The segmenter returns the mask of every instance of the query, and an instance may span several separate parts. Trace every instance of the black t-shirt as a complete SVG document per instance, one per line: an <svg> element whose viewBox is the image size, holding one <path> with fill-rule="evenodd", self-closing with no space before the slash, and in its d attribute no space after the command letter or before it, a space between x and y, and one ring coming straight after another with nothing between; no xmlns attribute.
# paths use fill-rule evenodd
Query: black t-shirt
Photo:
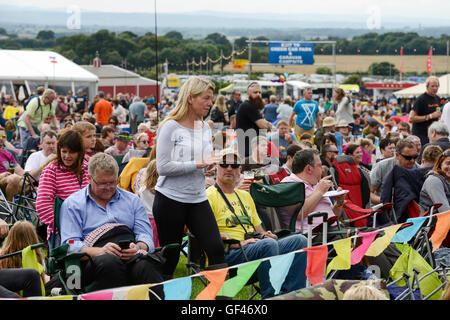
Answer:
<svg viewBox="0 0 450 320"><path fill-rule="evenodd" d="M250 155L250 141L252 137L254 137L255 132L248 132L248 130L252 129L256 131L256 135L260 135L259 128L255 122L260 119L262 119L262 115L252 104L246 101L241 104L237 113L236 120L236 126L237 130L244 130L244 135L238 133L238 140L240 153L242 154L242 151L244 151L244 156L247 157ZM244 147L244 150L240 149Z"/></svg>
<svg viewBox="0 0 450 320"><path fill-rule="evenodd" d="M431 114L436 111L437 108L440 107L440 99L437 95L433 97L425 93L418 97L412 108L419 116L425 116ZM435 121L438 119L429 120L424 122L418 123L412 123L412 133L420 138L424 146L424 141L428 142L427 133L428 127Z"/></svg>
<svg viewBox="0 0 450 320"><path fill-rule="evenodd" d="M235 103L233 99L231 99L227 101L226 104L228 111L228 113L230 117L235 114L237 114L239 107L242 103L241 99L236 102Z"/></svg>
<svg viewBox="0 0 450 320"><path fill-rule="evenodd" d="M236 125L237 129L241 129L245 131L252 129L256 130L257 133L259 133L259 128L255 122L260 119L262 119L262 114L248 101L246 101L241 104L237 113L236 120Z"/></svg>

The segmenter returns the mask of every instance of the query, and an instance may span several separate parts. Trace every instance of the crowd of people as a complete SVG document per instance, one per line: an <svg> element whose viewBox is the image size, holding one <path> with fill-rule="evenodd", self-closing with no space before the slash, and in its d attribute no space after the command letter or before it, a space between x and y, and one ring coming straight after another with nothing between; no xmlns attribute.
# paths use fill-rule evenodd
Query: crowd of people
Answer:
<svg viewBox="0 0 450 320"><path fill-rule="evenodd" d="M427 81L427 91L413 102L408 99L402 106L385 99L363 101L339 88L334 89L332 96L316 99L312 89L305 89L300 100L263 95L259 82L250 82L242 99L240 90L234 90L229 97L215 93L215 84L199 77L190 77L176 96L157 104L154 97L141 97L119 94L114 98L99 91L91 103L82 89L75 94L58 95L54 90L39 88L35 95L18 104L10 97L2 96L0 125L0 186L6 200L13 201L25 182L25 173L29 173L38 183L36 202L37 215L46 228L45 240L50 250L67 243L71 252L87 252L93 259L82 262L84 287L95 283L97 290L143 283L160 283L173 277L179 257L172 256L163 261L154 251L157 247L181 242L187 230L197 239L208 258L208 269L218 269L242 263L247 259L254 260L300 250L308 245L303 233L281 239L264 227L249 191L253 181L264 183L264 175L285 171L287 175L280 183L301 182L305 184L304 216L317 211L326 212L329 217L342 216L346 195L323 197L333 186L330 172L338 155L350 156L367 181L368 207L384 202L384 190L391 187L389 177L395 166L410 170L424 169L417 183L423 185L417 203L422 212L440 202L439 212L450 210L450 152L449 129L445 121L440 121L443 102L437 95L439 80L431 76ZM42 295L41 286L35 283L52 284L43 269L38 277L29 269L19 277L20 261L3 260L0 272L0 296L17 298L17 288L22 289L24 295ZM19 231L28 235L16 245L19 223L9 226L0 218L0 236L4 239L1 254L11 253L38 242L35 228L29 224ZM296 255L280 294L306 287L306 255ZM275 290L269 280L270 261L257 267L262 299L274 296ZM13 285L2 278L7 269L18 274ZM55 220L54 203L57 198L62 200L59 223ZM224 249L224 237L236 239L240 244ZM306 231L306 221L297 221L297 231ZM164 299L164 291L156 287L151 293ZM39 263L45 264L38 248Z"/></svg>

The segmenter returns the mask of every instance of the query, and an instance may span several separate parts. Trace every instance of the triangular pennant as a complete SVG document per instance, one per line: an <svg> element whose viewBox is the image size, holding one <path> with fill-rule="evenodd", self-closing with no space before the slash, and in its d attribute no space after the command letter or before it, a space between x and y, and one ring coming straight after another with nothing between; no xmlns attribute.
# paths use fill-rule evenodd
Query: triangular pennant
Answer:
<svg viewBox="0 0 450 320"><path fill-rule="evenodd" d="M149 288L153 285L149 284L146 284L142 285L124 288L123 292L126 292L126 298L122 299L124 300L149 300ZM113 298L115 301L115 296Z"/></svg>
<svg viewBox="0 0 450 320"><path fill-rule="evenodd" d="M307 262L306 275L313 286L323 282L324 278L324 273L328 256L328 248L326 245L311 247L302 249L307 252Z"/></svg>
<svg viewBox="0 0 450 320"><path fill-rule="evenodd" d="M79 296L79 300L113 300L113 296L114 294L113 290L102 290L104 291L100 291L84 294L83 294Z"/></svg>
<svg viewBox="0 0 450 320"><path fill-rule="evenodd" d="M407 227L397 232L392 239L391 242L398 243L405 243L411 240L416 234L427 218L428 217L420 217L416 218L410 218L405 222L411 222L414 224L412 225Z"/></svg>
<svg viewBox="0 0 450 320"><path fill-rule="evenodd" d="M271 267L269 271L269 275L271 284L275 291L274 295L278 295L292 264L295 254L296 253L292 252L287 254L275 256L270 259Z"/></svg>
<svg viewBox="0 0 450 320"><path fill-rule="evenodd" d="M195 300L214 300L216 296L222 287L224 283L226 276L228 272L228 268L223 268L225 269L221 269L209 271L203 271L199 273L206 277L210 282L208 286L197 296Z"/></svg>
<svg viewBox="0 0 450 320"><path fill-rule="evenodd" d="M373 242L375 238L378 233L378 231L372 231L374 232L365 233L361 233L360 236L362 236L362 243L356 248L352 251L351 256L351 265L354 265L359 263L362 259Z"/></svg>
<svg viewBox="0 0 450 320"><path fill-rule="evenodd" d="M413 268L420 271L418 278L422 278L425 274L430 273L427 277L423 278L420 282L420 289L423 295L426 296L433 292L436 288L442 284L437 273L432 271L434 270L419 253L408 245L403 245L408 247L398 259L390 271L391 278L395 281L403 276L404 272L406 272L412 275L414 274ZM436 300L441 296L442 290L441 288L431 298L431 300ZM403 279L397 283L400 286L405 286L406 283ZM411 275L410 281L412 285L414 279Z"/></svg>
<svg viewBox="0 0 450 320"><path fill-rule="evenodd" d="M385 235L375 240L369 248L366 253L366 256L376 257L382 253L389 245L394 235L401 226L401 224L397 225L395 225L388 228L384 230Z"/></svg>
<svg viewBox="0 0 450 320"><path fill-rule="evenodd" d="M183 278L175 279L175 280L164 283L164 288L165 300L190 300L191 295L192 291L192 281L191 277L185 277Z"/></svg>
<svg viewBox="0 0 450 320"><path fill-rule="evenodd" d="M232 298L238 294L246 284L255 271L259 266L262 260L257 260L251 263L248 263L238 267L236 276L226 281L225 282L218 294L219 296L223 296L227 297Z"/></svg>
<svg viewBox="0 0 450 320"><path fill-rule="evenodd" d="M351 265L351 238L347 238L333 243L333 247L334 247L337 255L329 264L327 268L327 276L331 270L346 270L350 269Z"/></svg>
<svg viewBox="0 0 450 320"><path fill-rule="evenodd" d="M436 215L437 219L435 229L430 239L431 242L433 246L432 252L436 251L440 247L442 243L446 238L448 234L450 227L450 211L445 211L447 212L441 213Z"/></svg>

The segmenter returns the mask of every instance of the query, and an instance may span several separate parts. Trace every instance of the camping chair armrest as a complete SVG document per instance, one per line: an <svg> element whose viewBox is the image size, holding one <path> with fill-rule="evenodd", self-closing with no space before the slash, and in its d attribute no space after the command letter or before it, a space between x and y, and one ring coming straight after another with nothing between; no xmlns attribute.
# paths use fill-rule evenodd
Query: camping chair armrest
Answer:
<svg viewBox="0 0 450 320"><path fill-rule="evenodd" d="M279 239L286 237L291 235L293 233L290 230L286 229L282 229L274 231L274 233L278 238Z"/></svg>
<svg viewBox="0 0 450 320"><path fill-rule="evenodd" d="M0 260L10 257L18 255L21 255L23 250L22 250L11 253L1 256L0 255ZM35 249L47 247L45 243L39 243L37 244L31 245L31 250L35 250Z"/></svg>
<svg viewBox="0 0 450 320"><path fill-rule="evenodd" d="M237 244L241 249L241 242L239 240L225 237L222 237L222 240L224 244L224 248L225 254L228 254L230 250L232 245Z"/></svg>

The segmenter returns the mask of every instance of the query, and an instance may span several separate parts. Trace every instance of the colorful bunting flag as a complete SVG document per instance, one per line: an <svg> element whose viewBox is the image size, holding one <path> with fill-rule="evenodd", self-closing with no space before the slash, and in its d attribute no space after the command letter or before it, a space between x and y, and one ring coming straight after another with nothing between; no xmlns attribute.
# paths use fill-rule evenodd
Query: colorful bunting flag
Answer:
<svg viewBox="0 0 450 320"><path fill-rule="evenodd" d="M192 291L192 279L189 277L183 277L185 278L180 278L164 283L164 288L165 300L190 300L191 295Z"/></svg>
<svg viewBox="0 0 450 320"><path fill-rule="evenodd" d="M276 256L270 259L271 268L269 270L269 276L271 284L275 291L275 295L278 295L292 264L295 254L294 252L290 253Z"/></svg>
<svg viewBox="0 0 450 320"><path fill-rule="evenodd" d="M384 230L385 235L375 240L372 244L367 251L365 255L367 256L376 257L382 253L389 245L394 235L401 226L401 224L397 225L395 225L388 228Z"/></svg>
<svg viewBox="0 0 450 320"><path fill-rule="evenodd" d="M378 233L378 231L374 231L372 232L359 234L363 239L362 238L362 243L352 251L351 256L351 265L355 265L359 263L365 255L367 251L373 242L375 238Z"/></svg>
<svg viewBox="0 0 450 320"><path fill-rule="evenodd" d="M324 278L324 273L328 256L328 249L327 245L321 245L323 246L318 246L306 248L302 249L307 252L307 262L306 275L312 285L315 285L323 282Z"/></svg>
<svg viewBox="0 0 450 320"><path fill-rule="evenodd" d="M405 243L412 239L416 234L427 218L428 217L420 217L416 218L410 218L405 222L411 222L414 224L401 230L396 233L392 239L391 242L398 243Z"/></svg>
<svg viewBox="0 0 450 320"><path fill-rule="evenodd" d="M327 276L331 270L346 270L350 269L351 265L351 238L345 238L347 239L340 240L332 244L336 252L336 257L328 264L327 271Z"/></svg>
<svg viewBox="0 0 450 320"><path fill-rule="evenodd" d="M437 273L435 272L430 272L434 270L419 253L408 245L403 245L408 247L398 259L390 271L391 278L395 281L403 276L404 272L411 274L410 281L412 285L414 271L412 270L415 268L419 270L420 274L418 275L419 279L428 273L431 273L420 282L420 289L423 295L426 296L428 295L439 286L442 284ZM431 300L439 299L442 293L442 289L441 289L431 297ZM402 280L397 283L400 286L405 286L406 284L404 280Z"/></svg>
<svg viewBox="0 0 450 320"><path fill-rule="evenodd" d="M149 284L142 285L125 287L103 290L85 294L79 295L79 300L149 300L149 288L153 285Z"/></svg>
<svg viewBox="0 0 450 320"><path fill-rule="evenodd" d="M76 296L68 295L63 295L61 296L52 296L34 297L29 297L25 299L28 300L66 300L70 301L75 300L73 299L77 297Z"/></svg>
<svg viewBox="0 0 450 320"><path fill-rule="evenodd" d="M243 265L238 267L236 276L232 278L227 280L222 287L218 294L219 296L223 296L231 298L235 297L243 288L259 266L262 260L256 260L254 261Z"/></svg>
<svg viewBox="0 0 450 320"><path fill-rule="evenodd" d="M435 229L430 239L431 242L433 246L432 252L436 251L440 247L442 243L446 238L448 234L450 227L450 211L445 211L447 212L441 213L436 215L437 219Z"/></svg>
<svg viewBox="0 0 450 320"><path fill-rule="evenodd" d="M228 268L223 268L225 269L221 269L209 271L203 271L199 273L206 277L210 282L208 286L197 296L195 300L214 300L222 287L224 283L226 276L228 272Z"/></svg>

